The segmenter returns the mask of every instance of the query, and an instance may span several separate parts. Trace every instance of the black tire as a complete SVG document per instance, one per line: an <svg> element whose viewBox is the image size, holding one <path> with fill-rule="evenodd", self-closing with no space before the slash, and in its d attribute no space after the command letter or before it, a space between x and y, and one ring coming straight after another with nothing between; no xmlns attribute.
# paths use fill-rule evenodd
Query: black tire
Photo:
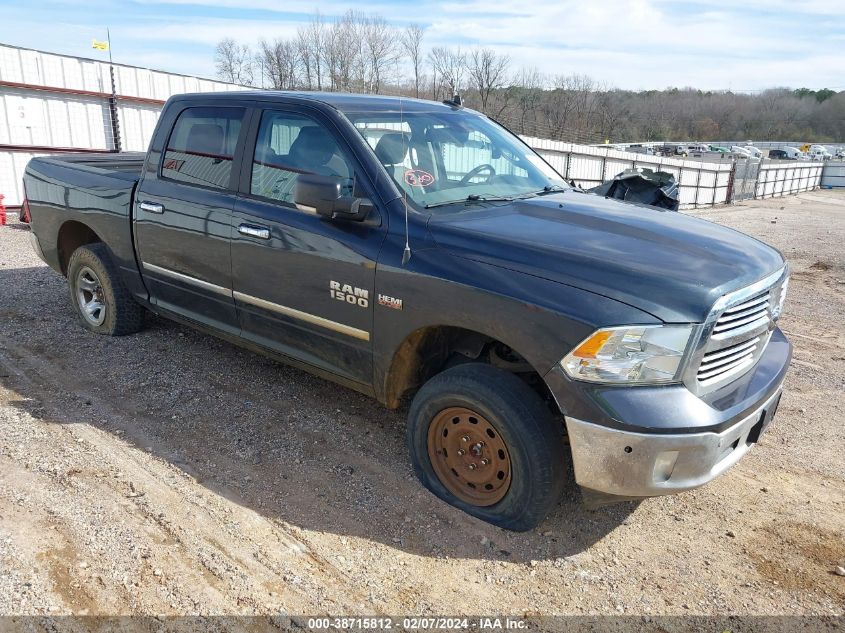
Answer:
<svg viewBox="0 0 845 633"><path fill-rule="evenodd" d="M415 472L425 487L447 503L496 526L515 531L526 531L537 527L561 499L569 458L563 441L564 427L560 421L556 421L538 394L512 373L482 363L467 363L447 369L424 384L413 400L409 413L407 439ZM492 505L476 505L458 497L444 485L432 464L429 449L429 429L442 412L453 408L466 408L478 413L495 428L506 445L510 460L510 485L503 497Z"/></svg>
<svg viewBox="0 0 845 633"><path fill-rule="evenodd" d="M101 243L94 243L80 247L72 253L68 266L68 278L71 301L84 327L94 333L112 336L120 336L138 332L143 326L145 311L143 307L135 301L124 284L105 244ZM102 306L101 311L95 307L92 314L83 305L91 306L95 303Z"/></svg>

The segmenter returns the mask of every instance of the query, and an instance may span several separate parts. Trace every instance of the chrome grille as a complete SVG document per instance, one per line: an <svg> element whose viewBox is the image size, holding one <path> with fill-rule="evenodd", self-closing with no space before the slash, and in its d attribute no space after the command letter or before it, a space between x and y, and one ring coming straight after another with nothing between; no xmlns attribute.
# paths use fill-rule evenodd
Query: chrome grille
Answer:
<svg viewBox="0 0 845 633"><path fill-rule="evenodd" d="M713 390L744 374L757 362L768 344L776 317L773 313L777 308L786 275L785 270L762 281L723 297L716 305L707 323L696 358L698 362L691 374L695 377L696 391L701 392Z"/></svg>
<svg viewBox="0 0 845 633"><path fill-rule="evenodd" d="M704 386L723 379L731 375L739 374L755 362L756 357L767 337L763 336L756 336L750 340L705 354L699 366L697 374L699 383Z"/></svg>
<svg viewBox="0 0 845 633"><path fill-rule="evenodd" d="M734 337L744 331L752 330L761 325L767 325L770 320L770 291L766 290L749 300L725 310L717 320L713 329L712 339L721 340Z"/></svg>

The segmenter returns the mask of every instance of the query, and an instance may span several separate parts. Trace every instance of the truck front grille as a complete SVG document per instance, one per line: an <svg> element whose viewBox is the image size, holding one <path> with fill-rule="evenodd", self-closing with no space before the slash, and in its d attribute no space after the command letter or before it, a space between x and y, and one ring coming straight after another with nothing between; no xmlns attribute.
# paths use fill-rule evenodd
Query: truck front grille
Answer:
<svg viewBox="0 0 845 633"><path fill-rule="evenodd" d="M705 391L714 389L747 372L759 359L768 344L774 324L776 310L785 276L780 275L736 292L726 297L709 322L713 324L706 332L695 377L699 388Z"/></svg>
<svg viewBox="0 0 845 633"><path fill-rule="evenodd" d="M706 353L703 358L697 373L698 380L701 385L705 386L742 372L753 364L765 344L767 337L763 336L756 336L750 340L733 345L729 347Z"/></svg>
<svg viewBox="0 0 845 633"><path fill-rule="evenodd" d="M726 309L718 319L713 330L712 338L721 340L732 338L742 332L754 329L761 325L767 325L770 320L770 291L766 290L749 300Z"/></svg>

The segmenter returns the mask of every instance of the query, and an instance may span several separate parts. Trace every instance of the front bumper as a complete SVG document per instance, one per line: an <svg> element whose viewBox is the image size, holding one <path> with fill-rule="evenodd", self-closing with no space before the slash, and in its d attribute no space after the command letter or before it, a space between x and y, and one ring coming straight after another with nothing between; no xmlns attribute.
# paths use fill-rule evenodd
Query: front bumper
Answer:
<svg viewBox="0 0 845 633"><path fill-rule="evenodd" d="M567 417L566 424L572 452L576 481L582 488L611 495L634 498L670 494L698 487L714 479L733 465L758 441L775 414L782 393L779 388L765 403L751 414L724 431L686 434L653 434L629 432L606 427Z"/></svg>
<svg viewBox="0 0 845 633"><path fill-rule="evenodd" d="M682 385L624 387L592 384L570 379L558 365L544 377L565 418L572 452L576 481L583 489L600 493L597 497L638 498L674 493L701 486L724 472L739 460L759 438L772 419L779 401L792 350L790 343L779 329L775 329L765 350L751 370L715 391L698 396Z"/></svg>

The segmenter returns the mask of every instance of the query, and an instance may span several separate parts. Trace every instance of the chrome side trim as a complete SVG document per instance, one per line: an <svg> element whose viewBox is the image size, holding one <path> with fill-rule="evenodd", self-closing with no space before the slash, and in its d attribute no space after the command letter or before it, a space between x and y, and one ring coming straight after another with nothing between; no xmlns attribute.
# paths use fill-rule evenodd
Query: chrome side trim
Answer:
<svg viewBox="0 0 845 633"><path fill-rule="evenodd" d="M232 299L232 293L231 289L220 286L159 266L142 261L143 268L169 278L178 280L186 283Z"/></svg>
<svg viewBox="0 0 845 633"><path fill-rule="evenodd" d="M257 297L234 291L233 295L236 300L309 323L365 341L370 341L370 333L366 331L292 308L264 300Z"/></svg>
<svg viewBox="0 0 845 633"><path fill-rule="evenodd" d="M236 300L334 331L364 341L370 341L370 333L366 331L292 308L278 304L256 297L235 291L159 266L142 261L143 268L170 278L175 279Z"/></svg>

